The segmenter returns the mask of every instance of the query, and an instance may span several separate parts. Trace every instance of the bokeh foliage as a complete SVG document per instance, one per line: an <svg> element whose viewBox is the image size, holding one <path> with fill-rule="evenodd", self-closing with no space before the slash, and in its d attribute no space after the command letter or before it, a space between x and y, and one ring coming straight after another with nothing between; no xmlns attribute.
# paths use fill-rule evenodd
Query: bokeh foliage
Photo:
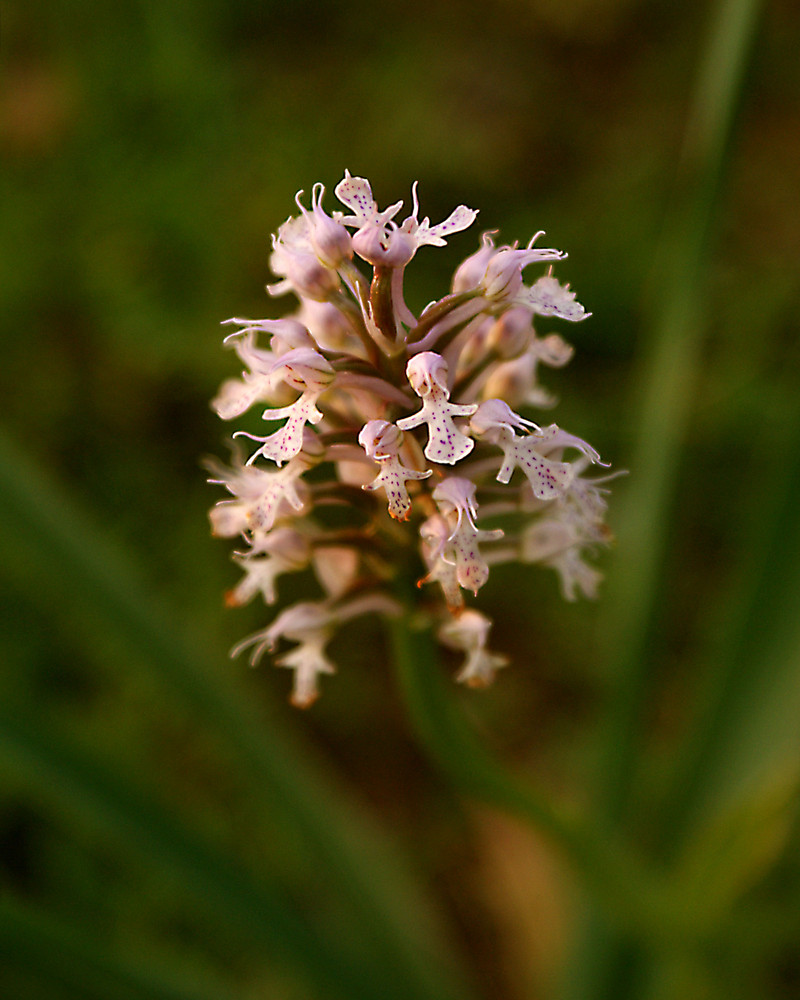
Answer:
<svg viewBox="0 0 800 1000"><path fill-rule="evenodd" d="M789 999L800 984L800 870L795 810L799 770L798 312L800 245L800 20L791 0L761 4L608 0L376 5L153 0L64 4L45 0L3 9L0 191L5 232L0 267L3 336L2 641L0 981L6 995L36 998L401 997ZM428 647L364 623L349 627L333 648L341 669L309 714L285 706L287 678L267 665L255 673L226 659L227 647L266 619L262 608L224 612L220 596L236 577L225 547L208 538L202 456L224 447L207 401L231 368L216 323L231 314L261 316L291 307L265 298L269 234L292 209L294 192L320 179L332 188L345 167L370 179L381 204L403 196L419 178L423 211L436 222L460 202L480 208L479 225L525 241L538 228L571 256L561 269L594 317L569 331L576 361L548 381L563 399L553 416L631 472L615 485L610 517L620 542L603 561L609 584L597 605L564 606L545 572L496 571L480 597L495 620L496 645L515 662L485 694L418 683ZM442 294L449 271L476 243L464 233L445 251L418 257L414 306ZM501 759L513 778L493 784ZM391 658L408 656L398 682Z"/></svg>

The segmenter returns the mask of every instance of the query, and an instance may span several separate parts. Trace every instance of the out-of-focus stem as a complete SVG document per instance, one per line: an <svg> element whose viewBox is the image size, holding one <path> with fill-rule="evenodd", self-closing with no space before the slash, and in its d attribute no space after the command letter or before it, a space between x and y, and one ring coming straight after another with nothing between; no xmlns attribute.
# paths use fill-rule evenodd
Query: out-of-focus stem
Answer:
<svg viewBox="0 0 800 1000"><path fill-rule="evenodd" d="M407 617L389 623L395 666L415 731L432 758L461 791L519 817L545 835L602 902L615 926L653 941L692 939L704 933L702 925L695 926L693 913L658 873L645 868L631 850L594 823L589 824L555 805L547 797L519 780L478 742L464 720L451 692L445 690L429 634L415 630Z"/></svg>

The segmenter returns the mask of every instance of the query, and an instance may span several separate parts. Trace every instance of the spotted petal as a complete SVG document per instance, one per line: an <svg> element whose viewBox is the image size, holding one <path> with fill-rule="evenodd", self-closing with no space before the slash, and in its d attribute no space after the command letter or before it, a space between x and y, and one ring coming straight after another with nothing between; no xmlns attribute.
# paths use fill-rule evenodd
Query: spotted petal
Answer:
<svg viewBox="0 0 800 1000"><path fill-rule="evenodd" d="M436 225L429 227L427 218L416 228L415 236L418 246L427 245L446 246L445 237L468 228L474 221L477 216L478 212L463 205L459 205L446 220Z"/></svg>

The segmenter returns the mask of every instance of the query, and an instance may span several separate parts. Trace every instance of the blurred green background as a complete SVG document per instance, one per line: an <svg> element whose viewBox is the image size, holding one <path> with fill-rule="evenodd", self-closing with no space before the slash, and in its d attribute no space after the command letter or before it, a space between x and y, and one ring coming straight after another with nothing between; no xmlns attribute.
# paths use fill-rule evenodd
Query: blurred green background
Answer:
<svg viewBox="0 0 800 1000"><path fill-rule="evenodd" d="M2 5L2 324L0 789L0 993L9 998L457 998L605 1000L786 1000L800 995L800 839L795 810L800 769L799 309L800 301L800 16L793 0L696 4L681 0L510 0L397 5L153 0L64 3ZM381 206L403 197L418 178L422 211L436 223L460 202L480 209L479 226L525 242L538 228L571 256L558 270L594 316L562 332L577 348L572 364L543 378L562 399L552 417L631 474L615 483L609 518L619 542L600 562L608 578L597 604L564 605L547 571L494 570L478 605L495 618L494 646L514 661L487 693L444 688L455 717L542 802L582 817L583 844L489 803L445 759L397 683L389 640L377 623L349 626L333 645L340 670L309 713L289 709L286 672L228 661L228 648L271 616L261 607L224 611L221 594L238 578L227 543L209 538L206 510L220 495L205 483L203 456L224 453L226 429L207 406L220 381L234 372L217 323L230 316L277 316L292 303L267 299L269 235L294 209L294 191L338 182L345 168L370 179ZM408 273L412 308L444 293L453 267L476 246L478 226L437 252L423 250ZM288 579L281 596L296 600L303 591Z"/></svg>

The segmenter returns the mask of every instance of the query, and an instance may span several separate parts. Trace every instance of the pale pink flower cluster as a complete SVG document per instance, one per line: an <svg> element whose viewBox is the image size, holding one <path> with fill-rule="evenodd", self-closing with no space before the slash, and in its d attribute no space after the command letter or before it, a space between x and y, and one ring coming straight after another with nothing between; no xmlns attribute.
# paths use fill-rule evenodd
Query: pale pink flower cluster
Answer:
<svg viewBox="0 0 800 1000"><path fill-rule="evenodd" d="M487 685L506 658L488 650L490 618L465 604L464 591L476 596L494 564L509 560L543 564L557 571L565 598L594 597L600 576L585 558L610 538L605 523L604 478L586 478L587 468L602 461L592 446L555 425L542 426L516 412L516 407L547 407L555 402L537 381L539 365L561 367L573 351L557 333L540 337L533 327L541 316L576 322L588 316L570 289L553 277L551 263L566 256L558 250L536 247L540 232L525 247L499 246L485 233L480 248L456 269L449 294L415 314L404 300L404 270L422 246L444 246L448 237L470 226L478 212L461 205L436 226L420 219L415 184L411 214L396 222L402 201L380 211L367 180L346 173L334 192L346 211L325 212L322 185L314 185L308 209L298 193L299 215L288 219L273 237L271 267L281 280L267 288L272 295L295 294L300 305L291 317L274 320L231 319L226 344L245 366L240 378L225 382L212 404L223 420L238 418L256 404L267 404L261 416L272 425L264 436L240 430L232 436L249 439L256 447L227 468L213 464L214 479L232 495L210 511L214 534L239 538L244 548L234 556L244 575L227 597L231 605L245 604L258 593L269 606L277 602L277 579L283 574L310 571L319 597L287 607L263 630L243 641L233 653L252 647L252 663L267 650L278 653L274 663L294 671L293 702L304 707L316 699L318 675L335 672L326 647L341 623L368 612L395 616L402 609L393 593L394 576L417 559L422 602L443 644L465 654L457 679L473 686ZM537 263L548 268L527 285L523 273Z"/></svg>

